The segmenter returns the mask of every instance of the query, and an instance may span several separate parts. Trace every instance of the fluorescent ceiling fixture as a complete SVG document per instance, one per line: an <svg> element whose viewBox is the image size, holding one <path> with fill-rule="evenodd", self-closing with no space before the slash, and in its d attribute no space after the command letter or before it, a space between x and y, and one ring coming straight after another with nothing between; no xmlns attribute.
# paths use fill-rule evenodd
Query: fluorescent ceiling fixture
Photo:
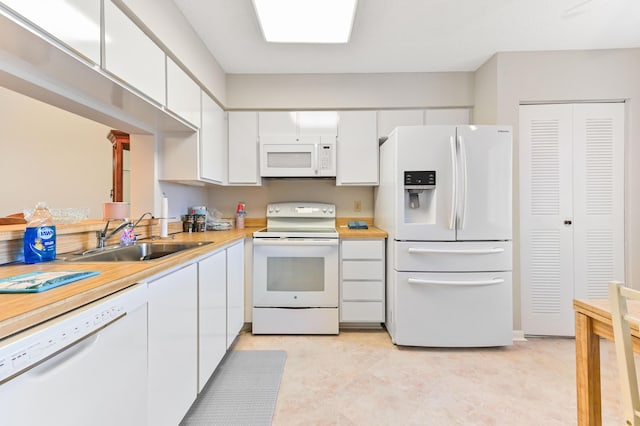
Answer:
<svg viewBox="0 0 640 426"><path fill-rule="evenodd" d="M346 43L349 39L354 18L357 0L253 0L255 10L266 41L282 43Z"/></svg>

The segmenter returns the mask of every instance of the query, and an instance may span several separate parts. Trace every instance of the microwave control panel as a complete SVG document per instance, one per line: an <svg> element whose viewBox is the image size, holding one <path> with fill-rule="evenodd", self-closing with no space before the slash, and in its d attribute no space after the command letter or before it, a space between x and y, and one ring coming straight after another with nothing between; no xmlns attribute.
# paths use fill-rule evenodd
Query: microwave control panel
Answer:
<svg viewBox="0 0 640 426"><path fill-rule="evenodd" d="M324 170L333 168L333 146L329 144L325 145L320 145L319 150L319 159L318 157L319 165L319 169Z"/></svg>

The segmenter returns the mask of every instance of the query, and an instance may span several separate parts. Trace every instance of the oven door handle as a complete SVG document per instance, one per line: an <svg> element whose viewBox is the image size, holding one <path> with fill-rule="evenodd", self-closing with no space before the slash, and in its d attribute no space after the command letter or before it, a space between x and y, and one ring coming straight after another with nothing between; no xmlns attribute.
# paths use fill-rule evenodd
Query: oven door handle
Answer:
<svg viewBox="0 0 640 426"><path fill-rule="evenodd" d="M303 239L297 238L293 239L289 238L279 238L275 239L261 238L253 238L253 244L257 246L280 246L284 245L291 246L335 246L339 245L339 239Z"/></svg>

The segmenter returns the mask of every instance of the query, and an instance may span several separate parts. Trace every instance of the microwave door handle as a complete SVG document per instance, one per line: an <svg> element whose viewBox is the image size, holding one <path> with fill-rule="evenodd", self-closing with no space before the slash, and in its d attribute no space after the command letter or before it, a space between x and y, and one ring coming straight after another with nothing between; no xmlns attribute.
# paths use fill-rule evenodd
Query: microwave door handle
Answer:
<svg viewBox="0 0 640 426"><path fill-rule="evenodd" d="M314 170L316 175L320 174L319 173L319 144L315 142L314 146L313 165Z"/></svg>

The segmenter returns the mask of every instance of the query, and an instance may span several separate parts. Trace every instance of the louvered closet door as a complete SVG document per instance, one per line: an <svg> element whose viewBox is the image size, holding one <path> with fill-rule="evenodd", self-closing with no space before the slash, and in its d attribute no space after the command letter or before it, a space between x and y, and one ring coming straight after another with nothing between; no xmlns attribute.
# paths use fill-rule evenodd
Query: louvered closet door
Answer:
<svg viewBox="0 0 640 426"><path fill-rule="evenodd" d="M576 298L606 299L608 295L607 283L611 280L624 281L624 134L624 103L615 104L576 104L573 109L574 119L574 140L582 142L574 144L574 246L575 268L574 278Z"/></svg>
<svg viewBox="0 0 640 426"><path fill-rule="evenodd" d="M542 335L573 335L573 260L572 227L564 224L564 220L571 220L572 210L572 116L571 105L529 105L520 107L520 219L521 223L520 250L522 313L522 327L525 334Z"/></svg>
<svg viewBox="0 0 640 426"><path fill-rule="evenodd" d="M624 280L624 207L623 203L624 191L623 147L624 143L624 104L564 104L524 106L520 107L520 172L521 256L522 327L525 334L571 336L575 334L572 298L607 298L607 281L614 279Z"/></svg>

